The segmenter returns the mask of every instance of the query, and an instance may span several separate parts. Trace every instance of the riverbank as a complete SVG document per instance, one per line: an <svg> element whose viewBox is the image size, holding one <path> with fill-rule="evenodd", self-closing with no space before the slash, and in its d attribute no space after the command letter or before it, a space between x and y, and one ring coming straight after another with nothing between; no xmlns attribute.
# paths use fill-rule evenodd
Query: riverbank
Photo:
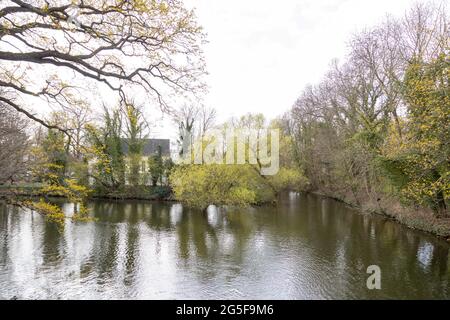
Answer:
<svg viewBox="0 0 450 320"><path fill-rule="evenodd" d="M376 199L379 201L369 200L358 203L350 199L350 197L340 196L326 192L320 191L307 191L309 193L324 197L330 198L343 203L351 207L364 214L377 214L385 217L412 229L422 231L450 241L450 218L437 218L431 210L422 208L403 207L397 200L384 198ZM176 201L170 187L166 186L159 186L155 187L147 186L143 187L126 187L120 190L109 192L93 192L88 199L109 200L132 200L155 201L164 201L171 202ZM23 186L6 187L4 186L0 187L0 198L17 197L40 197L45 196L39 192L41 186L35 185L21 185ZM56 195L52 195L46 194L45 197L59 197Z"/></svg>
<svg viewBox="0 0 450 320"><path fill-rule="evenodd" d="M347 197L335 195L321 191L307 191L309 193L333 199L346 204L363 214L373 214L380 215L412 229L422 231L444 239L450 242L450 218L437 218L433 212L429 209L418 207L417 208L404 206L397 200L390 198L380 198L373 200L360 201L360 203L353 201Z"/></svg>
<svg viewBox="0 0 450 320"><path fill-rule="evenodd" d="M113 191L92 191L88 199L122 200L133 200L164 201L174 201L173 193L170 187L166 186L142 186L140 187L126 187ZM43 194L41 191L42 185L36 184L31 184L29 185L7 186L0 186L0 198L23 197L31 197L29 198L41 197L60 198L61 196L57 194Z"/></svg>

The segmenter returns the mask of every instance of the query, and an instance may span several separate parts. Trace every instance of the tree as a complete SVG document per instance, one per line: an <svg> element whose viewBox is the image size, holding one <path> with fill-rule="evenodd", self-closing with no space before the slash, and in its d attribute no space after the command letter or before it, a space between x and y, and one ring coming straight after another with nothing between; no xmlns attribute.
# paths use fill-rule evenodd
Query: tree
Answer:
<svg viewBox="0 0 450 320"><path fill-rule="evenodd" d="M185 105L178 110L173 116L173 122L178 126L179 134L177 142L178 142L180 149L179 153L180 157L187 156L192 147L195 131L195 126L199 111L198 107Z"/></svg>
<svg viewBox="0 0 450 320"><path fill-rule="evenodd" d="M400 189L401 193L406 199L418 204L431 207L440 216L448 215L448 202L450 198L450 100L449 92L450 76L450 63L443 53L439 58L427 64L420 61L413 62L407 70L404 85L404 96L408 109L408 120L405 125L405 140L391 139L386 143L384 163L395 185Z"/></svg>
<svg viewBox="0 0 450 320"><path fill-rule="evenodd" d="M67 177L68 157L66 136L61 132L55 129L50 129L42 144L42 150L44 157L44 163L39 165L39 168L37 168L38 174L44 182L53 185L61 184Z"/></svg>
<svg viewBox="0 0 450 320"><path fill-rule="evenodd" d="M124 141L128 147L128 180L129 184L135 187L141 184L142 180L141 178L143 149L145 124L142 113L141 108L137 106L133 103L125 105L125 126L126 140Z"/></svg>
<svg viewBox="0 0 450 320"><path fill-rule="evenodd" d="M116 191L125 185L125 160L122 148L122 141L121 137L122 127L122 118L120 110L116 109L111 112L104 108L103 125L99 128L90 124L86 128L90 145L90 159L94 164L90 174L95 181L95 186L98 191Z"/></svg>
<svg viewBox="0 0 450 320"><path fill-rule="evenodd" d="M282 118L286 134L292 137L293 158L310 181L309 188L373 210L384 210L381 205L400 197L410 203L423 205L443 212L447 180L444 158L448 157L446 144L436 142L450 140L446 135L448 102L443 97L448 96L448 81L437 76L427 67L441 65L438 75L445 72L445 59L435 65L440 53L446 52L445 46L448 41L448 14L444 3L438 7L432 4L417 4L401 19L387 18L382 24L365 30L351 38L348 57L341 62L334 61L320 84L307 86L295 103L292 110ZM433 123L440 127L432 127L426 134L420 131L420 126L429 127ZM429 143L435 143L433 151Z"/></svg>
<svg viewBox="0 0 450 320"><path fill-rule="evenodd" d="M299 169L295 165L294 160L290 158L290 151L292 147L292 140L283 134L279 142L281 147L282 160L279 172L272 176L264 176L261 170L263 163L259 149L262 142L271 143L262 138L268 129L280 129L278 123L274 122L269 126L262 114L248 114L238 119L233 119L223 126L233 128L244 136L256 131L256 146L250 144L249 138L244 141L245 158L242 164L237 162L237 144L227 145L224 140L222 148L225 158L229 151L235 158L234 164L192 164L175 167L170 175L170 182L176 198L190 206L202 209L206 209L209 205L228 206L246 206L271 202L275 202L280 192L286 190L304 190L307 184L307 180ZM208 135L201 137L204 149L210 139ZM250 161L250 151L254 152L256 159L256 163ZM270 153L273 151L268 147Z"/></svg>
<svg viewBox="0 0 450 320"><path fill-rule="evenodd" d="M88 215L86 203L90 191L88 187L82 185L72 176L74 173L68 170L70 162L68 137L62 132L56 129L48 129L47 134L38 145L33 146L33 160L31 168L34 179L38 179L41 185L35 192L35 195L39 196L39 201L18 199L12 202L13 204L28 208L43 214L50 221L55 222L60 229L64 228L67 216L60 207L51 203L49 197L54 196L64 197L75 206L71 219L75 221L86 221L91 220ZM53 123L57 125L61 118L59 113L53 114Z"/></svg>
<svg viewBox="0 0 450 320"><path fill-rule="evenodd" d="M175 164L171 158L168 158L164 160L163 167L163 175L166 179L166 185L169 185L169 178L174 168L175 168Z"/></svg>
<svg viewBox="0 0 450 320"><path fill-rule="evenodd" d="M13 184L21 180L26 176L29 162L26 156L29 151L30 141L27 131L30 122L25 119L3 103L0 103L0 185L7 183Z"/></svg>
<svg viewBox="0 0 450 320"><path fill-rule="evenodd" d="M252 179L254 176L253 170L245 166L213 165L186 165L175 168L170 177L171 185L177 199L183 202L190 207L205 210L211 205L226 206L246 206L256 203L257 194L254 188L252 188Z"/></svg>
<svg viewBox="0 0 450 320"><path fill-rule="evenodd" d="M93 119L91 107L86 101L79 99L74 99L74 104L69 105L63 107L63 112L66 119L66 124L63 126L69 130L70 130L69 139L70 152L72 160L78 162L83 162L84 158L85 148L87 144L87 140L85 127L90 123L92 123Z"/></svg>
<svg viewBox="0 0 450 320"><path fill-rule="evenodd" d="M179 0L154 1L150 0L85 0L81 1L63 0L37 0L32 3L20 0L5 0L0 3L0 62L2 70L0 77L0 88L5 92L0 97L0 101L50 129L55 129L55 126L35 115L24 102L38 97L55 106L71 106L83 87L88 95L97 83L118 94L122 102L127 102L130 95L142 94L149 101L156 101L163 111L170 110L173 103L169 97L189 96L194 97L203 90L202 76L205 72L201 46L205 38L193 12L185 9ZM64 73L71 70L70 83L65 82ZM70 130L60 128L69 134Z"/></svg>
<svg viewBox="0 0 450 320"><path fill-rule="evenodd" d="M202 137L203 138L208 131L213 128L214 125L217 117L217 110L213 108L209 108L205 106L202 106L199 111L200 123L200 137Z"/></svg>
<svg viewBox="0 0 450 320"><path fill-rule="evenodd" d="M158 182L162 182L162 177L164 173L164 162L162 158L161 149L161 147L158 147L158 151L156 155L151 156L148 160L148 164L149 172L151 176L152 184L154 187L157 186Z"/></svg>

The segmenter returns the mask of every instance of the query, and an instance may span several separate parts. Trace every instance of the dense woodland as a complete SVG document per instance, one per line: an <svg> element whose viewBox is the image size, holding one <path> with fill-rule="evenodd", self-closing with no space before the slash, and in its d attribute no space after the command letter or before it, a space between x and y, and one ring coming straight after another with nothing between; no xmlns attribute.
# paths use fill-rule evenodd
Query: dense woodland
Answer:
<svg viewBox="0 0 450 320"><path fill-rule="evenodd" d="M383 24L367 29L350 39L348 57L342 62L334 61L324 79L318 84L306 87L290 112L283 117L286 132L293 137L298 162L309 180L311 189L374 210L393 210L393 204L398 200L405 206L430 208L438 216L449 215L450 179L450 150L449 41L448 12L444 7L416 5L401 19L387 18Z"/></svg>
<svg viewBox="0 0 450 320"><path fill-rule="evenodd" d="M148 1L84 1L79 26L69 25L68 5L63 1L33 6L21 1L11 1L0 6L0 153L0 184L9 202L41 212L54 221L62 223L66 217L60 208L50 203L49 196L63 196L76 203L73 219L86 220L89 215L85 203L89 197L96 196L166 198L173 196L189 206L205 210L209 205L246 206L276 201L278 194L285 190L318 192L358 206L363 209L389 214L400 220L405 210L418 219L405 222L431 231L427 223L435 223L419 217L449 218L450 171L449 22L445 6L416 5L401 18L388 17L382 24L363 31L350 38L348 56L342 61L333 61L328 72L320 83L306 87L289 112L270 122L260 114L250 114L218 124L214 108L184 106L175 108L169 98L189 94L194 100L205 90L201 78L205 71L201 48L204 35L192 12L185 9L180 1L168 1L166 5ZM192 141L201 141L201 148L206 148L209 130L253 130L280 129L280 171L274 176L267 177L260 174L261 165L248 163L234 166L222 164L208 165L176 164L157 155L149 159L146 171L142 173L142 139L148 137L152 129L145 109L157 106L167 113L178 130L178 146L181 151L187 134ZM117 105L94 110L87 96L80 98L79 81L105 84L117 95ZM41 97L56 109L49 117L40 117L23 102L31 97ZM56 75L63 66L77 75L70 85ZM42 71L43 66L48 76L42 83L29 75L25 70ZM146 95L153 106L136 103L133 95ZM127 139L129 154L124 156L121 146L122 139ZM17 195L39 196L24 200ZM143 184L150 177L153 183L151 187Z"/></svg>

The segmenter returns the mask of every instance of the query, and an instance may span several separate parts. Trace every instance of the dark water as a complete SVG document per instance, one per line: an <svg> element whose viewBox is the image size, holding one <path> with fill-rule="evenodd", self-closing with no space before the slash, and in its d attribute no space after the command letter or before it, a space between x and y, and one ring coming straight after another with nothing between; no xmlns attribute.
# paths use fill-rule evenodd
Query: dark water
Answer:
<svg viewBox="0 0 450 320"><path fill-rule="evenodd" d="M190 211L177 204L134 202L95 202L91 204L93 215L99 219L96 223L68 223L62 233L40 216L9 207L0 206L0 297L6 298L51 299L307 299L435 298L450 299L450 244L422 233L414 231L378 217L359 215L337 202L319 197L290 194L282 199L278 206L229 211L212 208L206 213ZM381 290L367 290L367 268L370 264L381 267Z"/></svg>

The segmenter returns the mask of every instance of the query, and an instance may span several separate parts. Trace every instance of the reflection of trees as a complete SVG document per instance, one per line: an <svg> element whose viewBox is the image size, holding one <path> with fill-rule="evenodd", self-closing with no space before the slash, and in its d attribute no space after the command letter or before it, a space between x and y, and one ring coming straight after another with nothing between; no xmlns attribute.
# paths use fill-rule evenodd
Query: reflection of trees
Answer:
<svg viewBox="0 0 450 320"><path fill-rule="evenodd" d="M255 227L255 223L250 223L253 219L247 212L219 209L211 205L206 212L188 209L181 209L180 218L176 225L176 232L179 251L178 257L184 261L184 268L193 269L199 281L207 283L212 279L215 279L221 272L225 276L236 275L240 272L245 256L245 250L248 242ZM216 280L220 282L224 280Z"/></svg>
<svg viewBox="0 0 450 320"><path fill-rule="evenodd" d="M149 228L156 231L166 231L171 230L172 226L170 218L170 213L169 206L161 203L152 203L147 205L149 209L150 214L146 221Z"/></svg>
<svg viewBox="0 0 450 320"><path fill-rule="evenodd" d="M442 279L447 279L447 288L450 288L450 264L448 263L450 260L448 247L445 245L440 245L440 244L434 247L435 253L432 258L431 265L433 269L433 272L437 274ZM449 294L450 296L450 291Z"/></svg>
<svg viewBox="0 0 450 320"><path fill-rule="evenodd" d="M94 233L93 248L91 256L86 263L83 269L89 270L90 261L94 261L96 271L102 279L107 280L116 277L123 277L125 285L130 285L134 282L134 277L137 266L136 256L139 251L139 229L138 224L143 217L144 209L143 205L137 202L123 203L115 203L99 202L93 204L93 211L95 216L100 220L97 225ZM120 263L124 263L123 270ZM119 270L125 274L118 274Z"/></svg>
<svg viewBox="0 0 450 320"><path fill-rule="evenodd" d="M380 217L368 215L354 214L343 204L313 196L303 196L299 198L299 206L288 209L298 211L298 218L288 219L289 225L271 224L278 227L277 231L292 236L295 232L314 248L315 252L319 253L333 263L336 275L342 279L346 277L353 290L361 289L359 296L387 297L394 296L400 297L405 296L429 297L442 296L443 289L438 287L444 282L449 283L448 260L448 245L442 245L435 239L408 229L398 224ZM368 292L365 287L366 273L366 267L374 264L380 266L383 272L383 290L379 292ZM436 281L440 276L443 281ZM420 254L426 257L419 259ZM297 223L299 218L302 223Z"/></svg>
<svg viewBox="0 0 450 320"><path fill-rule="evenodd" d="M189 219L190 221L189 215L186 211L181 209L180 215L181 215L180 219L177 225L176 230L178 240L179 250L179 256L183 259L188 259L190 256L189 248L189 244L190 232L189 233L190 226Z"/></svg>
<svg viewBox="0 0 450 320"><path fill-rule="evenodd" d="M136 270L138 261L136 261L136 257L139 253L139 229L135 223L127 225L126 254L126 260L125 267L126 271L125 284L130 285L132 284L135 278L136 274ZM136 210L136 216L138 213Z"/></svg>
<svg viewBox="0 0 450 320"><path fill-rule="evenodd" d="M155 237L157 252L164 235L160 240L161 232L175 232L176 238L179 250L179 257L186 261L197 257L213 263L226 254L235 259L237 264L242 262L244 249L251 236L254 225L253 218L244 212L234 211L227 212L211 207L208 212L185 209L164 203L154 203L136 202L126 204L116 203L99 202L93 204L93 210L102 225L95 233L95 247L94 252L98 253L94 259L99 266L98 271L106 276L112 276L120 239L119 232L126 232L126 245L127 249L125 264L127 275L131 276L136 265L135 253L140 251L138 245L139 231L138 226L139 222L144 222L149 229L156 232ZM232 247L228 248L226 243L220 243L225 234L232 237ZM126 224L127 228L118 229L116 224Z"/></svg>
<svg viewBox="0 0 450 320"><path fill-rule="evenodd" d="M147 244L140 240L142 232L150 232L156 249L155 255L161 254L157 247L164 241L175 241L177 248L170 255L177 256L176 260L190 270L194 270L201 281L206 281L225 271L224 277L233 277L248 265L248 259L255 258L261 248L255 248L256 239L263 239L263 244L270 250L287 246L290 252L298 255L298 259L311 259L317 269L308 271L316 275L325 270L333 270L336 288L340 293L352 291L357 297L403 297L426 298L449 296L450 271L449 267L449 245L432 237L410 230L383 218L351 213L345 205L315 196L299 196L293 199L280 201L279 206L266 206L243 210L218 210L212 206L207 213L185 209L176 204L139 202L94 202L91 206L98 221L90 225L78 224L76 228L68 228L64 240L55 226L39 218L33 223L33 239L39 239L38 250L32 254L41 255L43 259L32 259L53 266L67 258L66 243L79 243L89 241L89 256L81 262L80 270L83 277L94 273L100 283L110 281L122 281L127 286L134 285L139 268L146 268L140 263L139 254L146 249ZM9 234L20 234L28 220L15 209L0 205L0 265L11 263L11 246ZM375 264L382 268L382 292L368 292L365 287L366 267ZM93 228L92 238L71 240L81 228ZM272 262L262 258L254 263L265 263L257 270L269 270ZM305 263L288 266L295 273L305 272ZM30 254L29 248L19 246L15 254Z"/></svg>
<svg viewBox="0 0 450 320"><path fill-rule="evenodd" d="M250 212L243 210L239 210L238 209L227 212L225 216L226 229L226 234L231 235L233 240L233 245L231 249L231 255L234 259L235 263L241 264L243 260L247 244L255 230L254 215L250 214Z"/></svg>
<svg viewBox="0 0 450 320"><path fill-rule="evenodd" d="M179 249L179 256L184 259L199 257L214 262L224 257L224 255L235 258L237 263L242 262L243 253L247 243L251 237L252 232L255 228L255 224L251 215L246 212L231 210L218 209L212 206L205 212L189 209L182 209L181 217L176 226L176 230ZM226 241L227 236L230 241Z"/></svg>
<svg viewBox="0 0 450 320"><path fill-rule="evenodd" d="M56 224L50 222L46 222L43 224L42 251L42 257L44 265L51 265L57 262L61 262L64 257L64 248L63 239L61 231ZM63 209L64 205L60 203L55 204Z"/></svg>
<svg viewBox="0 0 450 320"><path fill-rule="evenodd" d="M184 259L187 259L196 255L197 256L206 259L214 260L220 252L220 248L216 232L217 232L216 228L220 228L221 224L220 221L218 226L213 226L208 223L208 212L204 212L197 210L187 209L183 209L181 213L181 218L176 227L177 237L179 245L179 256ZM195 248L195 252L190 251L191 247ZM219 221L222 219L219 215Z"/></svg>
<svg viewBox="0 0 450 320"><path fill-rule="evenodd" d="M107 225L100 228L96 228L96 231L94 237L94 257L96 268L100 278L111 278L113 274L114 268L118 257L117 257L119 241L119 237L117 227L114 225Z"/></svg>
<svg viewBox="0 0 450 320"><path fill-rule="evenodd" d="M18 209L14 210L11 208L13 207L8 207L0 202L0 249L1 247L0 261L1 265L5 265L7 263L8 259L8 237L9 237L8 233L10 229L9 222L9 211L14 211L16 211L11 213L12 215L17 214Z"/></svg>

